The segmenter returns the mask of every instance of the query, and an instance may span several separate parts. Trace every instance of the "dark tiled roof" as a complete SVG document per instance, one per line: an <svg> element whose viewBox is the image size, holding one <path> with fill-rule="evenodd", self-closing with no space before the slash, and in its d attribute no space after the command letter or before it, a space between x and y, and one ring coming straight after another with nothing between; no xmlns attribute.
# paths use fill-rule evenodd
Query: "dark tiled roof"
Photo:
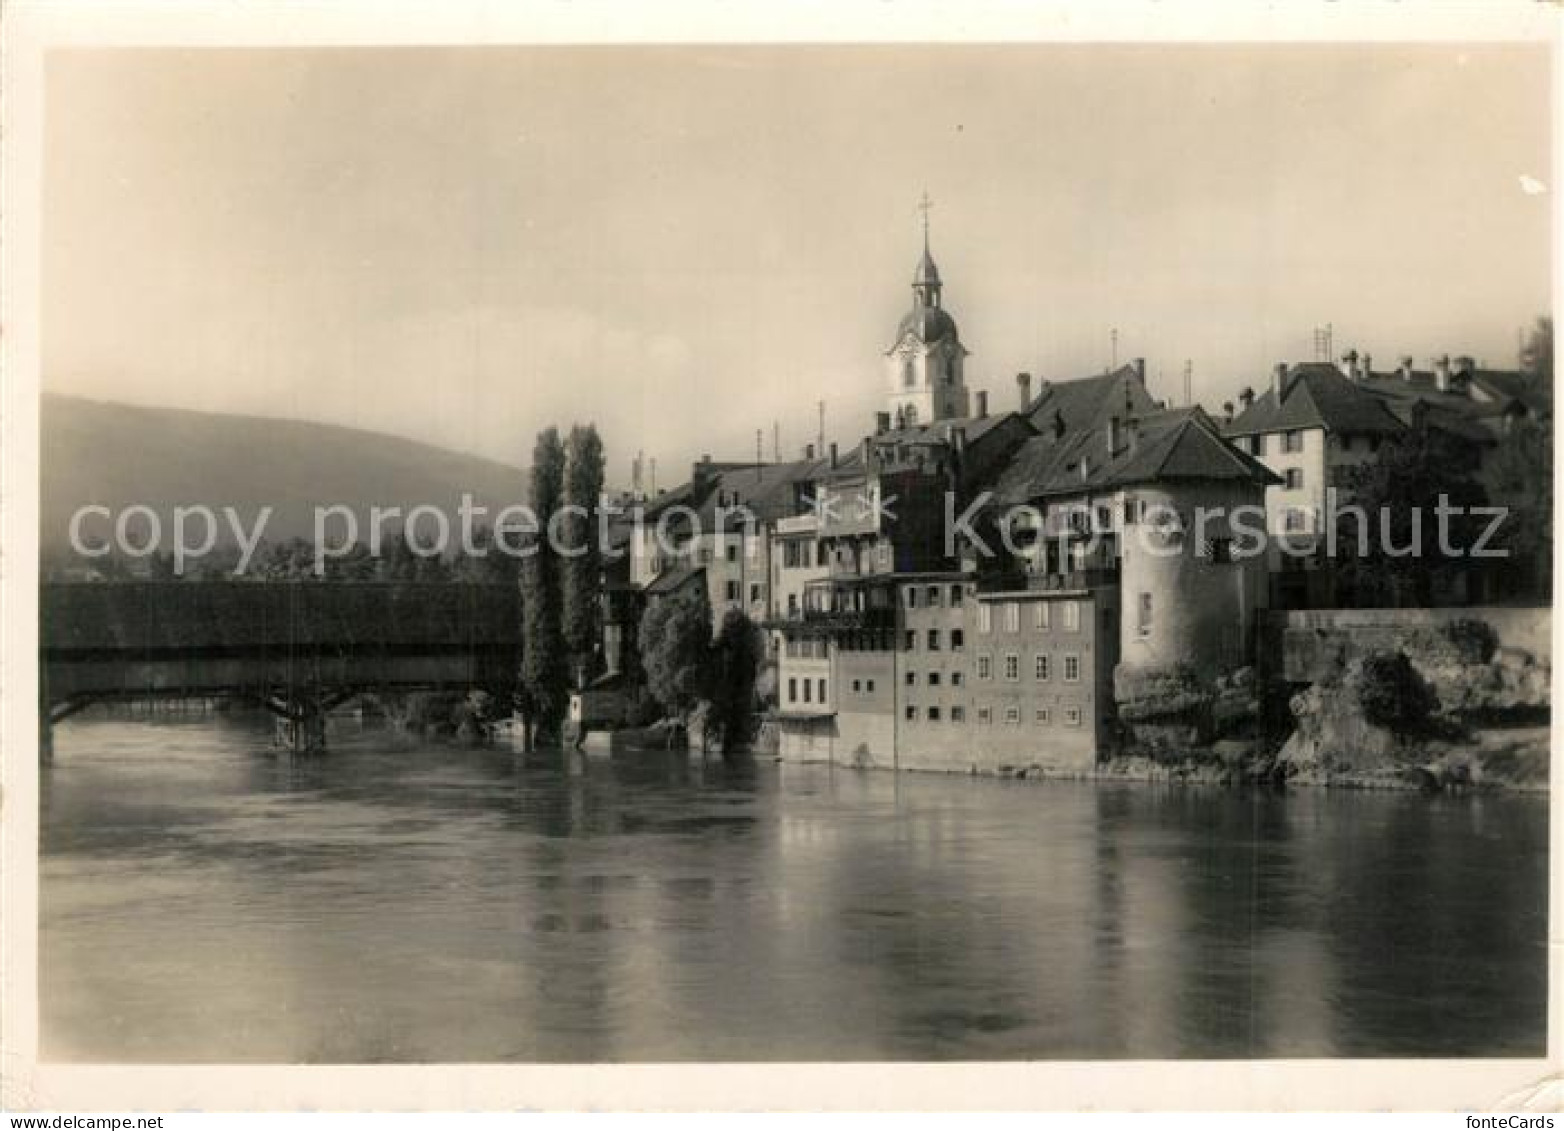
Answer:
<svg viewBox="0 0 1564 1131"><path fill-rule="evenodd" d="M1026 415L1037 431L1047 433L1053 428L1056 415L1061 418L1067 433L1100 425L1111 415L1129 416L1155 411L1157 407L1132 365L1125 365L1112 372L1097 376L1058 382L1045 382L1026 410Z"/></svg>
<svg viewBox="0 0 1564 1131"><path fill-rule="evenodd" d="M1274 388L1268 388L1225 429L1228 435L1247 435L1319 427L1338 433L1385 435L1401 432L1405 425L1386 408L1381 398L1372 395L1343 374L1334 364L1322 362L1295 365L1286 375L1279 404Z"/></svg>
<svg viewBox="0 0 1564 1131"><path fill-rule="evenodd" d="M646 585L646 592L656 594L665 594L674 592L682 588L695 577L704 573L704 566L682 566L665 570Z"/></svg>
<svg viewBox="0 0 1564 1131"><path fill-rule="evenodd" d="M1015 505L1048 496L1071 495L1157 481L1180 480L1245 480L1266 485L1280 481L1270 470L1223 439L1210 419L1198 408L1151 412L1122 425L1124 439L1109 457L1106 424L1055 438L1050 432L1026 440L993 486L995 504ZM1083 457L1088 471L1080 472ZM1131 428L1136 438L1129 442Z"/></svg>
<svg viewBox="0 0 1564 1131"><path fill-rule="evenodd" d="M672 505L694 508L704 529L712 529L716 510L720 506L731 508L745 506L765 523L796 512L795 497L799 485L818 477L827 464L817 460L770 464L713 463L708 465L709 473L698 496L693 482L683 484L659 497L646 508L645 518L655 520Z"/></svg>

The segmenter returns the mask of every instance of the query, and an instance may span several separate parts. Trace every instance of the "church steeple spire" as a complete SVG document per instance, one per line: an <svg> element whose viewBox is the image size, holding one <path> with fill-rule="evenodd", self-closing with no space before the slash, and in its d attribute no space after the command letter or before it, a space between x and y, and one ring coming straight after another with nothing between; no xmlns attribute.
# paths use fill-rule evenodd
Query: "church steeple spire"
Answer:
<svg viewBox="0 0 1564 1131"><path fill-rule="evenodd" d="M886 354L888 369L889 406L893 419L903 419L909 426L967 416L970 398L964 383L963 366L967 352L960 340L955 321L941 303L942 282L930 250L929 213L933 203L925 191L918 205L923 221L923 251L913 279L914 303L898 325L894 342Z"/></svg>
<svg viewBox="0 0 1564 1131"><path fill-rule="evenodd" d="M917 306L939 308L941 296L941 282L938 270L931 256L929 241L929 212L934 204L925 190L918 205L923 220L923 253L915 273L913 288Z"/></svg>

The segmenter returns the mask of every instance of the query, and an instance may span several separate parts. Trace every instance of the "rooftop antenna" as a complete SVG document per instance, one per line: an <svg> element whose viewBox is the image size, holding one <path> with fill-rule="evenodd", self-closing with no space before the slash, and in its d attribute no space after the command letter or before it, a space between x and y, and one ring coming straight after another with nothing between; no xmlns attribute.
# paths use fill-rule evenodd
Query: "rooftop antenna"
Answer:
<svg viewBox="0 0 1564 1131"><path fill-rule="evenodd" d="M774 419L772 432L773 434L773 461L777 463L781 463L780 448L780 436L779 423Z"/></svg>
<svg viewBox="0 0 1564 1131"><path fill-rule="evenodd" d="M657 462L654 455L650 460L650 493L653 498L657 495L657 483L656 476Z"/></svg>
<svg viewBox="0 0 1564 1131"><path fill-rule="evenodd" d="M1192 397L1192 359L1186 359L1184 364L1183 375L1184 401L1187 407L1193 404Z"/></svg>
<svg viewBox="0 0 1564 1131"><path fill-rule="evenodd" d="M816 452L823 452L825 447L825 401L822 399L817 402L818 418L817 446Z"/></svg>
<svg viewBox="0 0 1564 1131"><path fill-rule="evenodd" d="M757 481L762 478L764 462L763 457L763 429L757 429L755 434L756 436L756 461L755 474Z"/></svg>
<svg viewBox="0 0 1564 1131"><path fill-rule="evenodd" d="M922 220L925 254L929 253L929 212L934 204L925 188L917 207L922 214Z"/></svg>
<svg viewBox="0 0 1564 1131"><path fill-rule="evenodd" d="M1118 331L1116 327L1110 329L1110 372L1117 371L1117 353Z"/></svg>

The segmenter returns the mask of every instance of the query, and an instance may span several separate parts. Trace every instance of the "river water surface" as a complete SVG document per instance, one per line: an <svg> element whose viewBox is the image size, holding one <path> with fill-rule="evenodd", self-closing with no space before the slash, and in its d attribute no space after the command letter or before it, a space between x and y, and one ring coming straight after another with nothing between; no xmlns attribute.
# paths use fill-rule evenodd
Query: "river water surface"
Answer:
<svg viewBox="0 0 1564 1131"><path fill-rule="evenodd" d="M802 1060L1544 1055L1547 799L1536 796L1451 797L1310 790L1283 795L1188 787L1022 782L769 764L730 768L663 753L605 758L393 745L377 734L337 735L325 756L276 757L266 720L238 715L171 724L81 718L59 726L53 763L42 770L40 998L45 1059L154 1062Z"/></svg>

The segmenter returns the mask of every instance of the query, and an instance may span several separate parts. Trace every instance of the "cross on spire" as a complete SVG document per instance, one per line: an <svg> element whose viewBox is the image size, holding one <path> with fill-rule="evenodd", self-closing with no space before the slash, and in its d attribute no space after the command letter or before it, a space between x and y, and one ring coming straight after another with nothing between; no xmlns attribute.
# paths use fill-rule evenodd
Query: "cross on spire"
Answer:
<svg viewBox="0 0 1564 1131"><path fill-rule="evenodd" d="M929 212L934 203L925 189L917 207L922 214L922 219L925 249L926 253L928 249L929 225Z"/></svg>

